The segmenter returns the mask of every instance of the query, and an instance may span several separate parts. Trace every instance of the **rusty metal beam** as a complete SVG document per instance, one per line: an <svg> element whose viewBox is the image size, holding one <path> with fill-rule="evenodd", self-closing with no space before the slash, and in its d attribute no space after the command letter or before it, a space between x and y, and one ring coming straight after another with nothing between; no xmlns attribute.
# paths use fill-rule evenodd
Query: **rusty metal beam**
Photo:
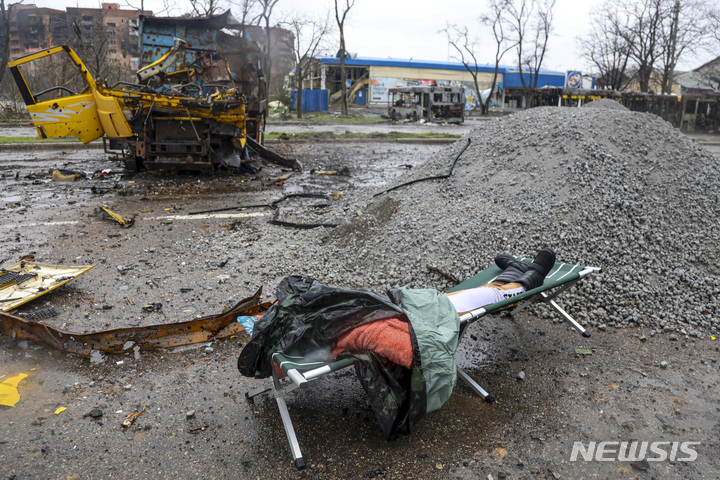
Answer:
<svg viewBox="0 0 720 480"><path fill-rule="evenodd" d="M139 327L124 328L88 333L75 333L59 329L40 321L33 321L0 311L0 334L33 342L63 351L88 357L93 349L115 354L131 351L136 345L143 351L161 348L170 348L207 342L231 336L246 333L236 319L239 315L254 315L268 309L270 303L259 303L262 287L253 296L242 300L225 312L188 321Z"/></svg>

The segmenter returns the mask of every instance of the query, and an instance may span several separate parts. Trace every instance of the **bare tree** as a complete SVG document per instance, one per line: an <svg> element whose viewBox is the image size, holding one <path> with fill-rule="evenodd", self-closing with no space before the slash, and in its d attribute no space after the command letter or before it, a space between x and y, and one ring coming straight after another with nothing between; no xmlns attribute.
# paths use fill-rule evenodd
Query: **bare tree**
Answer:
<svg viewBox="0 0 720 480"><path fill-rule="evenodd" d="M295 77L297 86L296 109L298 118L302 118L302 98L303 82L308 74L309 64L321 48L326 36L330 31L330 24L329 15L323 17L313 17L297 15L283 23L294 35L294 42L286 44L293 52L296 66L295 73Z"/></svg>
<svg viewBox="0 0 720 480"><path fill-rule="evenodd" d="M659 60L662 73L661 85L662 93L671 94L675 69L682 56L689 54L694 54L697 47L704 45L711 37L711 11L707 4L701 0L682 1L676 0L667 0L673 4L665 7L673 13L666 17L660 28L660 45Z"/></svg>
<svg viewBox="0 0 720 480"><path fill-rule="evenodd" d="M556 0L509 0L504 4L505 8L502 20L514 43L517 55L517 62L524 93L526 106L531 106L532 90L537 88L539 74L547 48L547 44L552 31L553 11Z"/></svg>
<svg viewBox="0 0 720 480"><path fill-rule="evenodd" d="M259 5L260 13L255 17L254 21L259 25L264 24L266 38L264 48L263 62L262 63L266 83L265 88L265 101L266 109L269 102L270 83L272 67L271 52L271 42L272 38L270 26L273 10L280 0L257 0Z"/></svg>
<svg viewBox="0 0 720 480"><path fill-rule="evenodd" d="M190 4L191 10L190 15L194 17L205 17L219 14L227 8L227 4L222 0L190 0Z"/></svg>
<svg viewBox="0 0 720 480"><path fill-rule="evenodd" d="M710 48L716 52L720 52L720 8L713 8L708 11L709 29L709 33L713 41L714 45Z"/></svg>
<svg viewBox="0 0 720 480"><path fill-rule="evenodd" d="M82 24L79 17L71 20L70 24L74 37L70 41L71 45L83 62L87 66L95 80L99 83L107 80L110 83L127 77L129 73L124 71L119 65L111 63L111 57L112 39L106 23L106 10L102 9L98 17L94 17L93 25L89 28Z"/></svg>
<svg viewBox="0 0 720 480"><path fill-rule="evenodd" d="M639 85L641 92L650 92L651 77L659 54L659 43L661 39L660 31L663 19L670 13L666 8L665 0L640 0L636 3L626 4L621 0L616 1L623 15L616 18L620 23L612 26L622 35L630 49L630 56L636 66Z"/></svg>
<svg viewBox="0 0 720 480"><path fill-rule="evenodd" d="M235 11L240 13L236 13L235 16L241 25L241 35L245 37L245 26L251 23L251 18L257 18L257 14L255 12L256 8L259 4L259 0L239 0L235 1L231 1L230 5L236 7Z"/></svg>
<svg viewBox="0 0 720 480"><path fill-rule="evenodd" d="M0 0L0 26L2 29L2 53L0 56L0 84L7 69L7 65L10 59L10 14L13 6L22 2L6 5L5 0Z"/></svg>
<svg viewBox="0 0 720 480"><path fill-rule="evenodd" d="M720 51L720 8L711 8L708 13L709 29L709 33L710 37L707 49L710 52L714 52L716 56ZM710 84L714 85L716 90L720 90L720 62L715 61L709 64L703 74L706 79Z"/></svg>
<svg viewBox="0 0 720 480"><path fill-rule="evenodd" d="M489 102L496 85L499 69L500 62L506 53L517 46L513 41L509 40L506 34L504 22L502 20L506 5L508 0L490 0L489 5L490 9L490 13L480 17L480 22L492 30L495 43L495 60L492 80L490 84L490 93L484 103L481 98L481 108L483 114L487 114L489 110Z"/></svg>
<svg viewBox="0 0 720 480"><path fill-rule="evenodd" d="M342 114L347 117L348 113L348 107L346 79L347 75L345 66L346 52L346 48L344 30L345 21L348 13L355 3L355 0L345 0L343 7L339 6L338 0L334 0L335 18L338 26L340 42L339 49L340 62L341 80L342 102Z"/></svg>
<svg viewBox="0 0 720 480"><path fill-rule="evenodd" d="M449 45L455 50L456 54L455 58L462 63L473 79L473 84L474 94L481 107L481 113L485 115L486 109L481 97L478 79L479 71L476 51L480 48L475 40L470 39L468 27L448 24L442 31L447 35ZM491 85L491 91L494 86L495 85Z"/></svg>
<svg viewBox="0 0 720 480"><path fill-rule="evenodd" d="M597 84L598 88L608 88L620 91L626 78L626 72L629 60L630 48L625 37L617 30L616 26L621 23L616 18L619 12L612 5L606 4L591 17L589 33L580 39L580 43L583 57L590 61L597 70L598 75Z"/></svg>

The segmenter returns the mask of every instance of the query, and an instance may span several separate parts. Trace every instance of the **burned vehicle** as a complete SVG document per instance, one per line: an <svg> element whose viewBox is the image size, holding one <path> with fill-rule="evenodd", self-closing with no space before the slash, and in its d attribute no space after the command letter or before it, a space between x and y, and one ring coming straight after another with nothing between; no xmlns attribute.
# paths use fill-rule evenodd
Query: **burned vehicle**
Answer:
<svg viewBox="0 0 720 480"><path fill-rule="evenodd" d="M396 121L408 120L416 122L423 120L431 122L464 123L465 96L463 87L443 86L409 86L388 89L389 97L388 114L391 120Z"/></svg>
<svg viewBox="0 0 720 480"><path fill-rule="evenodd" d="M128 169L174 167L193 169L210 169L220 165L238 168L248 159L247 142L261 144L264 125L265 103L265 83L259 60L260 47L243 34L242 26L233 21L229 11L222 15L202 18L166 18L140 17L139 32L140 59L136 82L118 82L110 86L94 78L87 67L70 46L55 46L9 62L9 66L41 138L58 137L76 137L84 143L103 137L106 151L124 162Z"/></svg>

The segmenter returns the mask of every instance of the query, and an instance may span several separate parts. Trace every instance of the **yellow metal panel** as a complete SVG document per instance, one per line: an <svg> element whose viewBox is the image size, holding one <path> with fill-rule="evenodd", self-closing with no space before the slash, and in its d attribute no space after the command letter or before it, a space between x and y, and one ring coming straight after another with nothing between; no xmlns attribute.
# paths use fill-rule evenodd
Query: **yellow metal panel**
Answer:
<svg viewBox="0 0 720 480"><path fill-rule="evenodd" d="M99 118L94 97L91 92L47 101L28 106L28 110L39 135L44 138L67 137L76 137L85 144L100 137L105 133Z"/></svg>
<svg viewBox="0 0 720 480"><path fill-rule="evenodd" d="M111 138L116 138L131 137L133 134L130 126L124 116L117 100L110 96L104 96L94 89L93 95L97 104L97 109L99 118L106 135Z"/></svg>
<svg viewBox="0 0 720 480"><path fill-rule="evenodd" d="M92 269L96 265L76 266L70 266L50 265L24 261L3 269L8 272L15 272L19 274L36 274L36 276L20 284L9 283L0 289L0 310L9 311L59 287Z"/></svg>

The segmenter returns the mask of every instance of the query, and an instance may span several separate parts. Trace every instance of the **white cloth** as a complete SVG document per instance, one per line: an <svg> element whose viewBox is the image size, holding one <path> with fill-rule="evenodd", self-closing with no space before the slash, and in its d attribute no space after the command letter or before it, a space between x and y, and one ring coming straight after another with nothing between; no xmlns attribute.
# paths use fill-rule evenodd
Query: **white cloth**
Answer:
<svg viewBox="0 0 720 480"><path fill-rule="evenodd" d="M525 287L521 286L513 289L503 290L494 287L482 286L465 290L452 294L447 295L452 304L459 313L465 313L503 300L522 293L526 291Z"/></svg>

